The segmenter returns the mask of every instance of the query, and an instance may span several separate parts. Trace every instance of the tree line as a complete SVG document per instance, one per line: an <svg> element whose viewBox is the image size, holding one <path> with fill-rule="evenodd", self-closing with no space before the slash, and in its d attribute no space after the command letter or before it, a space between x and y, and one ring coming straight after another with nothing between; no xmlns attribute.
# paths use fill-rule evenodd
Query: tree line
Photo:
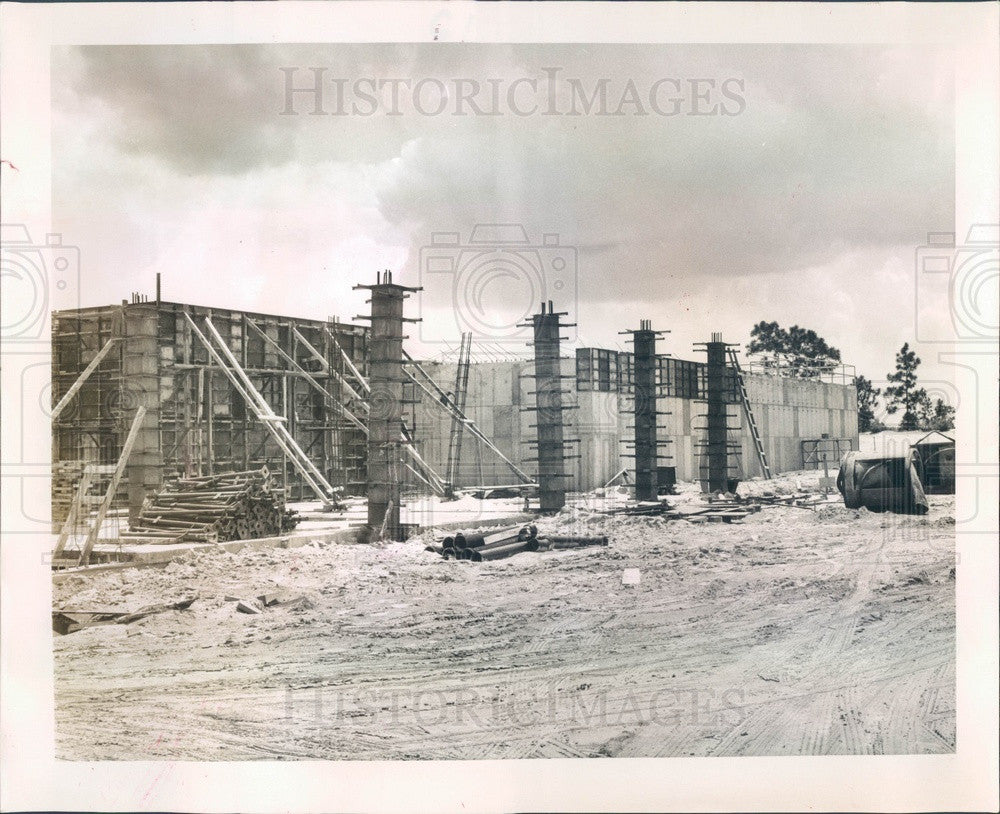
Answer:
<svg viewBox="0 0 1000 814"><path fill-rule="evenodd" d="M901 413L898 429L903 430L948 430L954 428L955 409L940 398L933 400L924 388L919 386L917 371L921 360L905 342L895 357L895 370L887 374L885 388L877 388L864 376L856 376L859 432L877 432L886 428L877 415L879 399L883 401L886 413L890 415ZM747 351L764 369L780 370L783 375L807 379L816 379L835 370L841 364L841 354L814 331L794 325L786 330L776 322L761 321L753 327Z"/></svg>

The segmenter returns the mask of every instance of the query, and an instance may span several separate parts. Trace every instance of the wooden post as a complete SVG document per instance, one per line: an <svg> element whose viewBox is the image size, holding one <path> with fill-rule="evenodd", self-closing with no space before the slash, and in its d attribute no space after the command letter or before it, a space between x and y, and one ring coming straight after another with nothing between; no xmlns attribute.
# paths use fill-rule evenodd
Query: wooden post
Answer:
<svg viewBox="0 0 1000 814"><path fill-rule="evenodd" d="M79 565L87 565L94 545L97 540L100 530L112 502L146 414L145 406L140 406L137 411L103 499L98 509L94 524L91 528L81 551Z"/></svg>
<svg viewBox="0 0 1000 814"><path fill-rule="evenodd" d="M214 436L213 432L214 422L214 407L213 384L214 376L210 361L209 360L207 371L206 403L207 423L207 442L208 458L207 462L209 475L214 474L214 462L215 458L214 449Z"/></svg>
<svg viewBox="0 0 1000 814"><path fill-rule="evenodd" d="M205 368L199 368L197 378L197 397L196 422L198 429L198 477L204 476L204 448L205 438L203 420L204 414L203 410L204 402L204 380Z"/></svg>
<svg viewBox="0 0 1000 814"><path fill-rule="evenodd" d="M81 514L83 503L89 489L92 479L91 468L85 464L74 501L71 505L64 523L61 529L53 555L53 560L57 559L62 555L69 537Z"/></svg>

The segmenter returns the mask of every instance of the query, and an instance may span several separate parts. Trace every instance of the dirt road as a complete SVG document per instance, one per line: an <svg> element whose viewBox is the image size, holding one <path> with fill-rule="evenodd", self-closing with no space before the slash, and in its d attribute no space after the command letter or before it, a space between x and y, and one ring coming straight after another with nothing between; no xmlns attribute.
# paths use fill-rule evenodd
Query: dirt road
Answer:
<svg viewBox="0 0 1000 814"><path fill-rule="evenodd" d="M490 564L444 561L415 541L378 548L348 545L191 556L161 569L131 569L57 583L55 606L138 606L199 595L191 609L55 637L57 753L61 759L354 759L931 753L954 752L955 584L953 497L933 497L931 514L920 518L855 512L833 504L815 512L789 507L768 508L738 524L702 524L642 518L551 520L548 525L610 535L610 547L524 554ZM238 613L229 597L250 598L279 586L306 597L300 605L270 608L257 616ZM640 569L640 585L622 585L625 568Z"/></svg>

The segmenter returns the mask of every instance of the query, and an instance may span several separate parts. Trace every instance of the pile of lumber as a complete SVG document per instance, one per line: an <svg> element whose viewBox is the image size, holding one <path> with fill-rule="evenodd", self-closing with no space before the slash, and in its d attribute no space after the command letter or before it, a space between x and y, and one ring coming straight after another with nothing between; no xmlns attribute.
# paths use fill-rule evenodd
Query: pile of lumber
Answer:
<svg viewBox="0 0 1000 814"><path fill-rule="evenodd" d="M631 503L601 512L601 514L617 516L638 516L659 517L669 520L686 520L690 522L731 522L740 520L768 505L789 505L810 507L826 499L820 495L809 496L799 495L783 498L763 499L757 498L743 499L733 496L712 495L704 497L701 505L693 508L687 505L678 507L665 501Z"/></svg>
<svg viewBox="0 0 1000 814"><path fill-rule="evenodd" d="M299 519L296 513L285 509L283 491L274 487L267 467L261 469L219 474L204 477L175 479L146 501L137 522L128 532L121 535L123 540L148 543L203 542L222 542L274 536L294 528Z"/></svg>
<svg viewBox="0 0 1000 814"><path fill-rule="evenodd" d="M742 520L750 514L760 511L761 506L732 499L717 499L704 506L675 512L671 517L675 519L682 519L691 522L725 522L730 523L736 520Z"/></svg>
<svg viewBox="0 0 1000 814"><path fill-rule="evenodd" d="M507 527L487 532L471 531L444 537L438 545L427 546L426 550L436 553L445 558L478 562L502 559L522 552L574 548L596 545L608 546L608 538L604 536L590 536L554 535L538 536L537 528L533 525Z"/></svg>

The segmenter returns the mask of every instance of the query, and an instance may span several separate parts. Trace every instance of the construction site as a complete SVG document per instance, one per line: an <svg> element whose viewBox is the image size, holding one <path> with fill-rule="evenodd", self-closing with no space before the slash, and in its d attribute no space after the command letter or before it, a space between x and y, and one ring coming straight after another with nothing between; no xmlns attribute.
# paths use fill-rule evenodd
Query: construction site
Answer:
<svg viewBox="0 0 1000 814"><path fill-rule="evenodd" d="M56 312L52 320L52 511L57 754L61 759L394 759L922 753L954 752L954 456L862 448L853 369L843 365L791 370L754 360L715 332L693 348L670 348L669 325L621 324L624 348L568 347L563 335L574 316L545 301L522 326L529 341L523 355L478 346L471 334L456 335L453 350L429 360L407 352L411 288L384 271L358 283L368 311L344 322L235 311L161 300L159 288L113 305Z"/></svg>

